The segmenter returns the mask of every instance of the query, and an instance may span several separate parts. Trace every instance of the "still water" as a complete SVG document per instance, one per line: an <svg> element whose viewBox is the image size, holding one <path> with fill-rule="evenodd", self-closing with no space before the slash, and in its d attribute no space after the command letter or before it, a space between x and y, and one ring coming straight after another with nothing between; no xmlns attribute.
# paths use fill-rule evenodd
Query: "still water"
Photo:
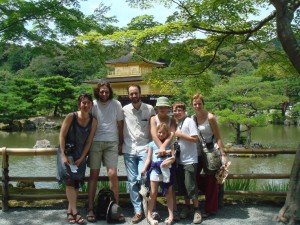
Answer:
<svg viewBox="0 0 300 225"><path fill-rule="evenodd" d="M261 158L240 158L230 157L231 164L230 173L290 173L294 159L294 155L278 155L276 156ZM297 149L300 142L300 126L290 126L268 125L270 126L259 128L254 128L252 132L252 142L261 144L265 147L283 149ZM10 176L55 176L56 160L56 156L11 156L10 159L9 172ZM47 130L37 130L39 131L21 132L13 132L9 133L0 131L0 147L17 148L31 148L35 145L36 141L46 139L50 141L52 147L56 147L58 144L58 137L59 131ZM231 141L235 131L229 126L222 125L220 127L222 138L224 143L227 143ZM119 157L119 175L126 175L124 166L123 157ZM36 188L45 187L50 188L57 187L57 184L41 182L36 184ZM106 175L105 169L101 169L100 175ZM287 182L287 180L277 181L280 182ZM87 175L89 174L89 170L87 168Z"/></svg>

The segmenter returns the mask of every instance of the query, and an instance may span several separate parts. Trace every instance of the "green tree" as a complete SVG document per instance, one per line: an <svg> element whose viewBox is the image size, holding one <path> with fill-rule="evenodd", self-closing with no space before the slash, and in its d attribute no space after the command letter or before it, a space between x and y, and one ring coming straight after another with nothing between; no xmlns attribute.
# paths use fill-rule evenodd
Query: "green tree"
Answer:
<svg viewBox="0 0 300 225"><path fill-rule="evenodd" d="M231 124L236 131L236 143L241 145L241 132L248 132L247 133L247 146L249 147L251 143L251 129L254 127L263 126L267 126L266 116L264 111L278 106L288 98L283 95L283 90L280 90L280 86L276 86L276 82L262 81L262 77L250 76L238 76L229 78L228 82L217 85L213 89L213 93L210 99L210 105L215 105L220 109L215 113L220 116L220 122L225 122ZM245 127L242 131L241 126Z"/></svg>
<svg viewBox="0 0 300 225"><path fill-rule="evenodd" d="M22 77L35 78L40 78L52 76L54 74L62 76L68 78L72 78L74 84L78 85L82 82L87 79L93 78L101 69L105 67L104 63L109 54L103 54L107 49L102 45L93 43L89 43L84 45L78 44L79 45L74 44L67 46L63 49L56 49L55 55L49 55L41 54L37 56L32 59L29 66L24 69L18 71L17 74Z"/></svg>
<svg viewBox="0 0 300 225"><path fill-rule="evenodd" d="M59 116L59 114L63 114L71 111L76 109L76 100L74 94L75 89L72 84L72 79L68 78L65 78L61 76L54 76L50 77L42 78L40 80L41 83L39 87L40 92L37 98L34 99L34 101L38 106L40 110L45 110L49 113L53 113L54 116Z"/></svg>
<svg viewBox="0 0 300 225"><path fill-rule="evenodd" d="M36 115L36 108L33 102L33 98L37 96L38 90L38 85L35 80L14 78L9 76L5 81L0 82L0 116L0 122L7 124L9 124L9 129L12 129L14 121L20 119L25 119L31 116Z"/></svg>
<svg viewBox="0 0 300 225"><path fill-rule="evenodd" d="M84 15L80 10L80 0L70 0L66 1L60 0L37 0L20 1L16 0L2 0L0 7L0 42L5 42L30 41L37 44L43 43L45 45L57 45L59 40L63 40L67 37L75 37L85 32L93 30L101 33L105 33L109 30L111 30L111 22L116 20L112 17L106 17L105 14L110 8L105 6L101 3L97 9L95 10L93 15Z"/></svg>
<svg viewBox="0 0 300 225"><path fill-rule="evenodd" d="M23 102L25 102L29 103L28 108L27 106L27 111L30 116L35 116L37 112L37 107L35 103L34 104L34 100L37 96L39 92L38 87L39 87L38 82L34 79L14 78L12 87L10 88L10 92L11 92L16 96L22 97L21 98Z"/></svg>
<svg viewBox="0 0 300 225"><path fill-rule="evenodd" d="M179 1L167 0L128 0L129 4L134 7L147 8L152 7L152 3L157 2L176 5L177 9L168 19L164 25L144 30L144 32L139 34L131 33L135 38L135 43L139 43L163 40L167 37L171 39L175 37L182 38L184 34L190 38L195 38L195 32L202 32L208 37L209 45L205 46L210 52L217 52L221 46L232 44L252 42L259 46L261 46L277 38L295 70L300 74L300 49L297 40L299 37L299 13L300 1L288 0L283 1L279 0L243 1L238 2L234 0L230 0L225 2L221 1L207 0L200 1L188 0ZM268 10L271 6L275 9L262 19L258 20L256 18L262 10ZM211 59L215 60L216 54L211 54ZM209 64L203 64L203 69L207 68Z"/></svg>

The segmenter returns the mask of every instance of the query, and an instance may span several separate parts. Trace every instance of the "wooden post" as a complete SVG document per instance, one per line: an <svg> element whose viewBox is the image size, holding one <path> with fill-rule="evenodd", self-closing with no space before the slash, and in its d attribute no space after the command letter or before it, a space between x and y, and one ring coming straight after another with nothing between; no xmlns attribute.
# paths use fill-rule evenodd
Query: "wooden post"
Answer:
<svg viewBox="0 0 300 225"><path fill-rule="evenodd" d="M8 162L9 156L8 156L6 151L6 147L3 147L2 150L2 211L7 211L9 207L8 204L9 195L8 188L9 178L8 173L9 171L8 166L9 166Z"/></svg>

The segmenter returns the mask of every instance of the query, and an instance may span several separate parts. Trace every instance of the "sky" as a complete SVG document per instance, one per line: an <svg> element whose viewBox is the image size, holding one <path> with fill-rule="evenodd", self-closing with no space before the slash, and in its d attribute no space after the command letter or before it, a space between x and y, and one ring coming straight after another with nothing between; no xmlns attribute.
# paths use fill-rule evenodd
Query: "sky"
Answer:
<svg viewBox="0 0 300 225"><path fill-rule="evenodd" d="M161 5L156 4L155 8L154 8L147 10L143 10L135 8L130 8L128 4L123 0L102 0L102 1L106 6L110 6L111 10L105 15L110 16L116 16L119 21L116 25L117 25L121 27L125 27L131 20L133 18L137 16L148 14L149 15L154 15L156 21L163 23L166 20L167 16L171 15L172 11L172 8L168 9ZM81 4L82 11L86 14L92 14L95 8L97 8L101 0L86 0L88 1L83 1Z"/></svg>
<svg viewBox="0 0 300 225"><path fill-rule="evenodd" d="M120 27L125 27L131 20L133 18L137 16L148 14L149 15L154 15L156 21L164 23L167 17L167 16L171 15L174 10L175 12L175 6L169 9L164 7L163 5L155 4L155 8L152 8L147 10L143 10L136 8L131 8L125 0L87 0L81 2L81 6L82 10L85 14L92 14L95 8L98 7L99 3L102 2L107 6L111 6L111 10L107 14L107 16L116 16L119 21L116 25ZM272 6L267 10L263 10L261 15L255 19L261 19L268 15L274 8Z"/></svg>

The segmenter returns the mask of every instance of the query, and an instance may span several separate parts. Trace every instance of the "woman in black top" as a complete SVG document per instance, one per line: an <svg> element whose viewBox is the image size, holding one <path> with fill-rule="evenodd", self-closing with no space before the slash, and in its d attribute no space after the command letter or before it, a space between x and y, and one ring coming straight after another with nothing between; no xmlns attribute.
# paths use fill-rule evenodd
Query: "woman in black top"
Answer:
<svg viewBox="0 0 300 225"><path fill-rule="evenodd" d="M91 95L87 94L83 94L78 97L78 106L80 110L76 112L68 114L64 120L61 128L59 138L60 146L60 150L58 153L58 160L61 163L57 166L62 168L63 173L58 173L58 179L66 185L66 193L69 204L68 205L67 218L70 224L74 224L76 221L79 225L85 223L85 220L81 217L77 208L77 202L78 190L84 182L84 179L86 167L86 157L88 154L97 126L97 121L90 114L91 109L93 104ZM68 152L67 144L72 144L74 147Z"/></svg>

